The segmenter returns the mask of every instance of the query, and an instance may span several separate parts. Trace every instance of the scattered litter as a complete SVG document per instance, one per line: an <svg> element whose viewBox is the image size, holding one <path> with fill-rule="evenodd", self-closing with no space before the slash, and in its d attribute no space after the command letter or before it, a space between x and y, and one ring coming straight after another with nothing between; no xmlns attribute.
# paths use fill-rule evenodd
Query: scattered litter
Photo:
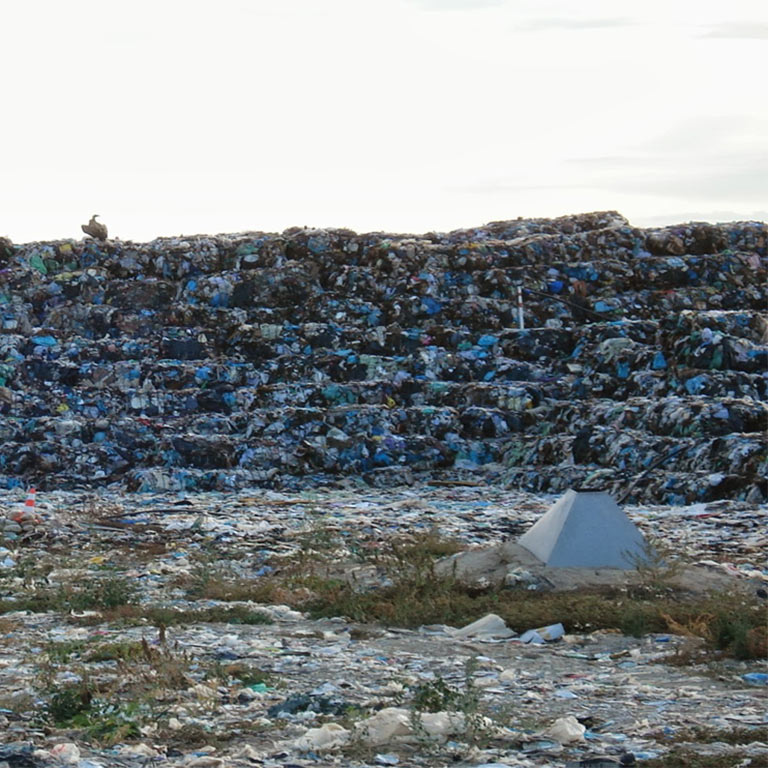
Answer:
<svg viewBox="0 0 768 768"><path fill-rule="evenodd" d="M542 644L546 642L553 642L560 639L564 636L564 628L561 623L537 629L528 630L517 638L519 642L523 643Z"/></svg>
<svg viewBox="0 0 768 768"><path fill-rule="evenodd" d="M63 765L78 765L80 761L80 749L73 743L62 743L54 746L50 749L50 755L56 763Z"/></svg>
<svg viewBox="0 0 768 768"><path fill-rule="evenodd" d="M311 712L319 714L332 714L339 715L344 713L349 705L342 701L328 698L324 696L300 694L291 696L283 702L271 706L267 711L268 717L278 717L295 714L299 712Z"/></svg>
<svg viewBox="0 0 768 768"><path fill-rule="evenodd" d="M484 617L460 629L451 630L452 635L457 638L470 638L480 640L490 640L505 639L514 637L516 633L508 628L502 618L494 614L489 614Z"/></svg>
<svg viewBox="0 0 768 768"><path fill-rule="evenodd" d="M294 741L292 746L296 749L303 751L308 750L325 750L337 748L345 744L349 741L351 735L350 731L335 723L327 723L320 727L307 730L305 734Z"/></svg>
<svg viewBox="0 0 768 768"><path fill-rule="evenodd" d="M417 713L414 718L409 710L395 707L389 707L358 723L357 729L361 739L370 746L379 746L397 743L417 743L426 737L437 743L443 743L451 736L460 736L466 732L466 719L462 712L431 712Z"/></svg>
<svg viewBox="0 0 768 768"><path fill-rule="evenodd" d="M398 756L394 754L390 753L381 753L375 755L375 763L383 765L397 765L400 761Z"/></svg>
<svg viewBox="0 0 768 768"><path fill-rule="evenodd" d="M582 741L587 728L579 722L574 716L569 715L558 719L550 726L542 731L540 735L551 738L561 744L569 744L576 741Z"/></svg>

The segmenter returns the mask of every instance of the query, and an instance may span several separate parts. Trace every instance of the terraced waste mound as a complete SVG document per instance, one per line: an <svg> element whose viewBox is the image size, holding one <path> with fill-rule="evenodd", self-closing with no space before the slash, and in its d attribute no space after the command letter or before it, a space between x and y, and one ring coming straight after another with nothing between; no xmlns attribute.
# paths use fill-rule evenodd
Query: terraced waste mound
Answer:
<svg viewBox="0 0 768 768"><path fill-rule="evenodd" d="M0 484L65 488L120 482L128 490L221 489L255 486L286 488L325 484L349 475L376 486L418 481L500 483L533 491L557 492L575 486L605 487L636 501L677 504L726 498L765 501L768 358L765 321L768 226L758 222L637 229L614 211L557 218L495 222L476 229L409 235L310 229L157 239L149 243L62 240L18 245L0 239L0 440ZM523 300L525 329L519 329L518 287Z"/></svg>

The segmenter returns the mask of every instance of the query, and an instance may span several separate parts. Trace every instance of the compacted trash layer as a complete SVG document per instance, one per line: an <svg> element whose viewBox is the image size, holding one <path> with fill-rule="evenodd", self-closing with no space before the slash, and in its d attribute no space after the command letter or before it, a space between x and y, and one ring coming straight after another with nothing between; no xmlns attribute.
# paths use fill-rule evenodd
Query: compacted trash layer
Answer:
<svg viewBox="0 0 768 768"><path fill-rule="evenodd" d="M164 238L147 243L83 240L0 245L0 484L68 488L116 483L129 490L218 490L257 486L285 489L326 484L346 475L360 475L375 487L432 478L491 481L516 488L555 493L582 484L630 493L630 499L674 504L732 498L760 502L767 498L765 429L768 424L766 323L768 226L758 222L637 229L614 211L546 219L495 222L474 229L412 235L293 228L284 232Z"/></svg>

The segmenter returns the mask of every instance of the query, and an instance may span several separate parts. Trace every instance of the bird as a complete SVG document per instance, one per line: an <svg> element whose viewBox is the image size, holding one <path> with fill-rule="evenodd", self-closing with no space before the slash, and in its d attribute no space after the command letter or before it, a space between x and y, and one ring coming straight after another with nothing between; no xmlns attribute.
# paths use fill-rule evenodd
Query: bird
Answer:
<svg viewBox="0 0 768 768"><path fill-rule="evenodd" d="M98 240L104 241L107 240L108 234L107 226L105 224L95 221L100 214L93 214L88 224L81 225L81 227L83 232Z"/></svg>

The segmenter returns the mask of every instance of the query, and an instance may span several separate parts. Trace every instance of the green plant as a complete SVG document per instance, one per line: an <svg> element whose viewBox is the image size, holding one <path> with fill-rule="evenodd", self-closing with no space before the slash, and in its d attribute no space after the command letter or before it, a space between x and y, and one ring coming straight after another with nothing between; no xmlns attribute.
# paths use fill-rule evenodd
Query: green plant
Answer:
<svg viewBox="0 0 768 768"><path fill-rule="evenodd" d="M0 613L23 610L34 612L63 611L110 610L124 606L137 604L139 595L136 586L125 578L115 575L105 579L92 581L83 586L75 587L62 585L54 589L47 587L33 587L24 591L16 600L0 600Z"/></svg>
<svg viewBox="0 0 768 768"><path fill-rule="evenodd" d="M94 696L94 689L88 680L84 679L83 681L66 685L61 687L53 693L46 707L46 714L53 723L60 726L69 724L76 716L90 711Z"/></svg>
<svg viewBox="0 0 768 768"><path fill-rule="evenodd" d="M227 735L217 733L210 728L197 724L186 724L175 730L167 729L163 729L162 734L163 741L171 746L177 746L186 749L203 746L216 746L223 743L227 740Z"/></svg>
<svg viewBox="0 0 768 768"><path fill-rule="evenodd" d="M641 553L627 551L624 555L637 572L641 585L649 590L658 590L670 587L674 580L680 573L684 564L680 559L678 553L660 539L654 537L650 537L645 540Z"/></svg>
<svg viewBox="0 0 768 768"><path fill-rule="evenodd" d="M85 655L84 660L88 662L121 661L126 661L140 658L144 655L142 643L134 641L123 641L121 642L109 643L101 644L93 648Z"/></svg>
<svg viewBox="0 0 768 768"><path fill-rule="evenodd" d="M29 586L34 585L36 581L44 579L53 569L53 564L41 558L37 555L24 555L18 558L15 565L11 570L9 575L13 578L17 578L21 579L24 586Z"/></svg>
<svg viewBox="0 0 768 768"><path fill-rule="evenodd" d="M87 736L104 746L111 746L130 738L138 738L141 734L140 725L151 719L151 708L146 704L136 701L121 703L112 702L102 699L95 699L89 712L73 718L72 725L84 727Z"/></svg>
<svg viewBox="0 0 768 768"><path fill-rule="evenodd" d="M457 711L464 695L461 690L446 683L441 676L432 681L420 684L413 689L411 703L412 708L416 711L424 712Z"/></svg>
<svg viewBox="0 0 768 768"><path fill-rule="evenodd" d="M768 631L764 628L762 632L755 631L754 625L743 612L738 613L723 606L714 616L712 621L711 640L717 649L727 651L736 658L747 659L768 655Z"/></svg>
<svg viewBox="0 0 768 768"><path fill-rule="evenodd" d="M197 609L193 608L181 610L160 606L128 604L120 606L104 612L102 616L72 617L75 623L87 625L98 623L106 619L127 625L142 625L149 623L157 627L162 638L167 627L186 624L203 623L262 624L272 623L272 619L266 612L253 609L245 605L225 606L214 606Z"/></svg>
<svg viewBox="0 0 768 768"><path fill-rule="evenodd" d="M93 582L85 586L70 592L68 596L68 602L71 609L78 611L98 609L110 609L138 602L138 591L134 584L123 577L111 576L107 578Z"/></svg>
<svg viewBox="0 0 768 768"><path fill-rule="evenodd" d="M477 658L469 658L465 664L463 686L459 688L448 684L441 676L413 688L410 710L410 720L411 726L422 748L430 749L435 746L423 724L422 714L432 712L447 712L460 713L463 719L464 740L475 747L487 741L490 736L490 722L481 711L479 692L474 683L474 674L477 668Z"/></svg>
<svg viewBox="0 0 768 768"><path fill-rule="evenodd" d="M268 684L271 678L269 674L254 666L239 662L234 664L224 665L217 661L210 669L206 677L226 681L228 680L232 682L236 681L243 686L247 686L261 684Z"/></svg>
<svg viewBox="0 0 768 768"><path fill-rule="evenodd" d="M70 658L74 654L80 655L87 646L86 641L74 640L75 641L52 642L45 646L44 651L51 663L66 663Z"/></svg>
<svg viewBox="0 0 768 768"><path fill-rule="evenodd" d="M768 658L768 613L762 605L742 594L732 594L714 595L706 605L707 610L697 613L690 614L681 620L669 614L663 614L669 629L677 634L702 639L709 649L720 651L739 659Z"/></svg>
<svg viewBox="0 0 768 768"><path fill-rule="evenodd" d="M652 603L637 601L628 601L619 619L618 627L623 634L638 637L644 636L658 627L658 611Z"/></svg>
<svg viewBox="0 0 768 768"><path fill-rule="evenodd" d="M113 701L97 695L92 687L86 681L63 687L52 695L46 710L47 719L58 727L83 729L83 736L105 746L110 746L125 739L140 736L140 724L151 719L151 707L139 701Z"/></svg>
<svg viewBox="0 0 768 768"><path fill-rule="evenodd" d="M768 768L768 757L764 755L748 755L744 750L735 750L725 754L703 754L691 748L675 747L661 757L650 759L642 762L643 768L741 768L745 766L752 768Z"/></svg>
<svg viewBox="0 0 768 768"><path fill-rule="evenodd" d="M735 727L731 729L719 729L697 726L675 732L673 739L677 743L691 742L698 743L724 743L734 745L745 745L755 742L768 743L768 726L740 727Z"/></svg>

